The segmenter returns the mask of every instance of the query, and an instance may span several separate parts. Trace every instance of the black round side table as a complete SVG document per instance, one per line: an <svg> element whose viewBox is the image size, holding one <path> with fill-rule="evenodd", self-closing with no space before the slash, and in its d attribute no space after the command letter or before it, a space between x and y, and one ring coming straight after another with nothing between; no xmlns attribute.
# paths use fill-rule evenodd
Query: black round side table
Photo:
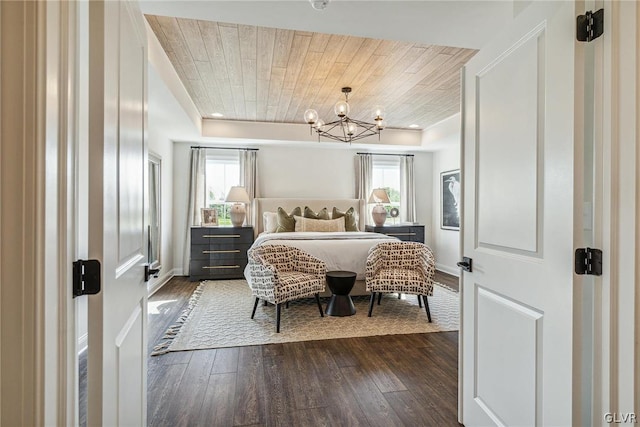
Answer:
<svg viewBox="0 0 640 427"><path fill-rule="evenodd" d="M332 293L331 298L324 313L330 316L350 316L355 314L356 312L353 302L349 294L354 286L356 278L356 273L348 271L330 271L326 273L327 284Z"/></svg>

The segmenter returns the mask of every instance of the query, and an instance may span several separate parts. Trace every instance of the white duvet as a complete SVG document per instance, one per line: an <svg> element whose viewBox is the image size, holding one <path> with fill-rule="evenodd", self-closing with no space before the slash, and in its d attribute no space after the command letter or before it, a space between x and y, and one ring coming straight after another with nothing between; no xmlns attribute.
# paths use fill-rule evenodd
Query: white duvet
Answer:
<svg viewBox="0 0 640 427"><path fill-rule="evenodd" d="M322 260L326 263L328 271L340 270L357 272L357 280L364 280L365 276L366 260L370 248L379 242L398 240L394 237L388 236L383 234L367 232L286 232L282 233L263 233L259 235L253 244L251 248L263 245L284 245L296 247ZM248 265L244 272L246 280L250 281Z"/></svg>

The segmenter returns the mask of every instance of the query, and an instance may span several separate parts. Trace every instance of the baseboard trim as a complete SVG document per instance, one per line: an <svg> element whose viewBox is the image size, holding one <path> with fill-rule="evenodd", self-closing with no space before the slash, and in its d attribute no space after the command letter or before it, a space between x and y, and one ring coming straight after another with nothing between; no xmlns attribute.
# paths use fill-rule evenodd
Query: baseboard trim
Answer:
<svg viewBox="0 0 640 427"><path fill-rule="evenodd" d="M436 269L459 278L459 268L457 267L452 267L445 265L437 263L436 264Z"/></svg>
<svg viewBox="0 0 640 427"><path fill-rule="evenodd" d="M149 292L149 296L151 296L166 284L170 280L176 275L176 269L171 269L161 276L156 279L154 279L149 283L148 288Z"/></svg>

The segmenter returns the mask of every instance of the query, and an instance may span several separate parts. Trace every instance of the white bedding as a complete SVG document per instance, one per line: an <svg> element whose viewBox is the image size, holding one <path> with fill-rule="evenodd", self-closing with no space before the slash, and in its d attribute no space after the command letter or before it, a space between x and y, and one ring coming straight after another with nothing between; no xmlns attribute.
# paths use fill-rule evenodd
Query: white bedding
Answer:
<svg viewBox="0 0 640 427"><path fill-rule="evenodd" d="M367 232L287 232L283 233L263 233L259 235L251 248L263 245L286 245L296 247L324 261L327 265L327 271L341 270L357 272L357 280L364 280L365 276L366 260L369 250L374 245L382 241L398 240L394 237L388 236L383 234ZM250 281L248 265L244 272L246 280Z"/></svg>

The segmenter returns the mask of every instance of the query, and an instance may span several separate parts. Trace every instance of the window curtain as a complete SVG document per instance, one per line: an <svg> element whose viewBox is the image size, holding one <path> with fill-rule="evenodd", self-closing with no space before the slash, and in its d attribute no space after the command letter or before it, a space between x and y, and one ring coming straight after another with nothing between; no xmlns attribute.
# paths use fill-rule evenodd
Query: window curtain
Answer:
<svg viewBox="0 0 640 427"><path fill-rule="evenodd" d="M371 155L367 154L358 154L356 158L356 198L363 199L366 204L371 193L371 189L373 165L373 160ZM371 220L370 215L366 216L365 224L370 224Z"/></svg>
<svg viewBox="0 0 640 427"><path fill-rule="evenodd" d="M400 156L400 186L401 198L400 217L402 222L415 222L416 218L415 192L414 171L414 156Z"/></svg>
<svg viewBox="0 0 640 427"><path fill-rule="evenodd" d="M257 197L257 150L245 150L240 152L240 185L244 186L244 187L247 192L249 197L252 202L246 207L246 216L245 223L248 225L254 225L254 222L258 219L254 219L254 208L253 199Z"/></svg>
<svg viewBox="0 0 640 427"><path fill-rule="evenodd" d="M205 203L205 168L206 150L201 148L192 148L190 155L190 176L188 198L187 220L185 234L185 242L183 250L183 274L189 275L190 248L190 227L200 225L201 221L200 215Z"/></svg>

